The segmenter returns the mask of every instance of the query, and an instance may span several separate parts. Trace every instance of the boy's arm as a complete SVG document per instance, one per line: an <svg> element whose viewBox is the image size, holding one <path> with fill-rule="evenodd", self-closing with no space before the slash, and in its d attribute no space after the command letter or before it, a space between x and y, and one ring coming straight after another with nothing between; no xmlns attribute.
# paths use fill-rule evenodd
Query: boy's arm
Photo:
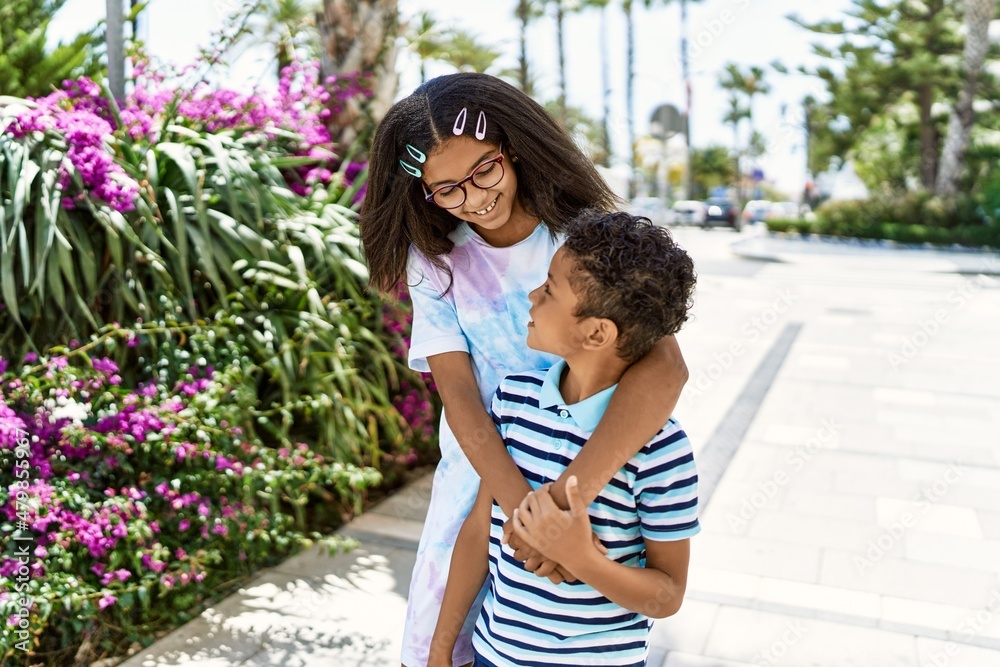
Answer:
<svg viewBox="0 0 1000 667"><path fill-rule="evenodd" d="M674 411L688 377L688 371L675 336L667 336L662 339L641 359L628 368L613 395L607 410L588 442L549 490L560 508L569 509L565 491L567 478L577 476L581 496L587 506L592 503L617 472L667 423Z"/></svg>
<svg viewBox="0 0 1000 667"><path fill-rule="evenodd" d="M569 568L580 580L594 588L610 600L627 609L654 618L662 618L677 613L685 594L690 548L689 539L670 541L645 540L647 559L645 568L627 566L603 556L592 543L589 516L575 477L571 477L566 486L570 511L562 511L554 502L547 487L537 490L528 501L526 511L519 509L513 520L515 532L546 556Z"/></svg>
<svg viewBox="0 0 1000 667"><path fill-rule="evenodd" d="M523 476L506 449L495 424L483 405L469 355L464 352L448 352L428 357L428 363L445 409L446 418L461 448L487 488L491 498L495 498L508 517L532 489Z"/></svg>
<svg viewBox="0 0 1000 667"><path fill-rule="evenodd" d="M437 623L430 647L429 666L444 665L451 667L454 647L469 612L489 573L489 540L491 521L491 510L493 498L482 484L474 505L459 532L453 552L448 579Z"/></svg>

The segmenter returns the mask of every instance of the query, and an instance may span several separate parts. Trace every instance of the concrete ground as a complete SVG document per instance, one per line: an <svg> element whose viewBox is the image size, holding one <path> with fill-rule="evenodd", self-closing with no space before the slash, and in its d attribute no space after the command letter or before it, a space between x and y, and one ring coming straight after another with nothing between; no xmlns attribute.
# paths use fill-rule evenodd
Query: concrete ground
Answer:
<svg viewBox="0 0 1000 667"><path fill-rule="evenodd" d="M695 258L699 279L693 317L679 337L692 376L676 413L693 442L702 482L702 533L693 539L690 582L682 611L654 625L649 665L656 667L741 667L763 665L806 667L989 667L1000 662L1000 280L963 268L951 274L938 257L780 252L767 262L735 256L729 245L757 234L682 228L674 234ZM344 529L363 541L359 550L332 558L309 552L290 559L122 665L368 666L397 664L409 576L429 497L430 476L404 489ZM997 266L982 266L982 274L998 274Z"/></svg>

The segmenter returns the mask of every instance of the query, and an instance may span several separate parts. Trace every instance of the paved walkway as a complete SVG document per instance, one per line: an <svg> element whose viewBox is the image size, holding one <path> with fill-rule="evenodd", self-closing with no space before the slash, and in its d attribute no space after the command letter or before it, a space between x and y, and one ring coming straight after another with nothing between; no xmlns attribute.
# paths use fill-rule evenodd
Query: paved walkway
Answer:
<svg viewBox="0 0 1000 667"><path fill-rule="evenodd" d="M835 667L984 667L1000 665L1000 349L1000 279L943 272L916 259L910 263L875 257L783 254L781 264L737 259L728 246L737 237L728 232L681 229L675 235L694 255L700 275L694 317L679 337L692 375L676 414L693 441L704 491L703 532L694 539L689 590L681 612L654 625L651 667L745 667L752 665ZM430 476L406 488L344 529L363 541L359 550L332 558L311 552L290 559L172 634L124 663L128 665L371 666L396 665L409 577L429 495Z"/></svg>

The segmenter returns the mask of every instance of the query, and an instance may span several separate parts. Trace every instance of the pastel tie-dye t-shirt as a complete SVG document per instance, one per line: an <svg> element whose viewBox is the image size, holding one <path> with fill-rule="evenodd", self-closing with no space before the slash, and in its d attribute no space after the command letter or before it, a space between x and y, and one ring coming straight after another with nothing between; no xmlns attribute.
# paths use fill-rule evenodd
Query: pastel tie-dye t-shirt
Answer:
<svg viewBox="0 0 1000 667"><path fill-rule="evenodd" d="M529 237L509 247L494 247L488 244L464 222L450 236L456 247L443 259L451 269L452 278L411 247L406 278L413 306L413 322L409 363L412 369L428 372L427 357L455 351L468 352L486 411L501 380L510 373L549 368L559 357L529 349L526 344L529 303L528 293L543 283L552 257L563 242L562 236L553 236L545 225L540 223ZM407 667L424 666L447 581L453 547L459 531L478 493L479 479L442 415L438 433L442 458L437 467L431 497L410 585L401 659ZM471 634L479 609L473 608L464 632L457 643L454 656L455 664L472 662Z"/></svg>

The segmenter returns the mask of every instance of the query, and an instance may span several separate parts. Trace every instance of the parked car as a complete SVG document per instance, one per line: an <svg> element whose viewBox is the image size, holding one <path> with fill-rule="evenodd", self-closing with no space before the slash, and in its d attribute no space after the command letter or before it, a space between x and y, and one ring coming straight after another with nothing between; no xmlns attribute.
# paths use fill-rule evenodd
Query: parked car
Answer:
<svg viewBox="0 0 1000 667"><path fill-rule="evenodd" d="M651 220L654 224L664 226L672 222L672 213L663 200L656 197L637 197L632 200L629 207L629 211L632 215L645 217Z"/></svg>
<svg viewBox="0 0 1000 667"><path fill-rule="evenodd" d="M706 218L704 224L706 227L715 225L722 226L728 226L736 231L740 231L741 227L741 223L738 206L732 201L725 198L712 198L706 201Z"/></svg>
<svg viewBox="0 0 1000 667"><path fill-rule="evenodd" d="M699 201L689 200L679 200L673 204L672 209L674 216L674 221L676 224L699 225L703 225L706 220L707 210L705 204Z"/></svg>
<svg viewBox="0 0 1000 667"><path fill-rule="evenodd" d="M773 202L766 200L751 200L745 204L742 215L744 223L764 222Z"/></svg>
<svg viewBox="0 0 1000 667"><path fill-rule="evenodd" d="M798 203L790 201L772 203L767 212L766 220L799 220L802 216L801 206Z"/></svg>

